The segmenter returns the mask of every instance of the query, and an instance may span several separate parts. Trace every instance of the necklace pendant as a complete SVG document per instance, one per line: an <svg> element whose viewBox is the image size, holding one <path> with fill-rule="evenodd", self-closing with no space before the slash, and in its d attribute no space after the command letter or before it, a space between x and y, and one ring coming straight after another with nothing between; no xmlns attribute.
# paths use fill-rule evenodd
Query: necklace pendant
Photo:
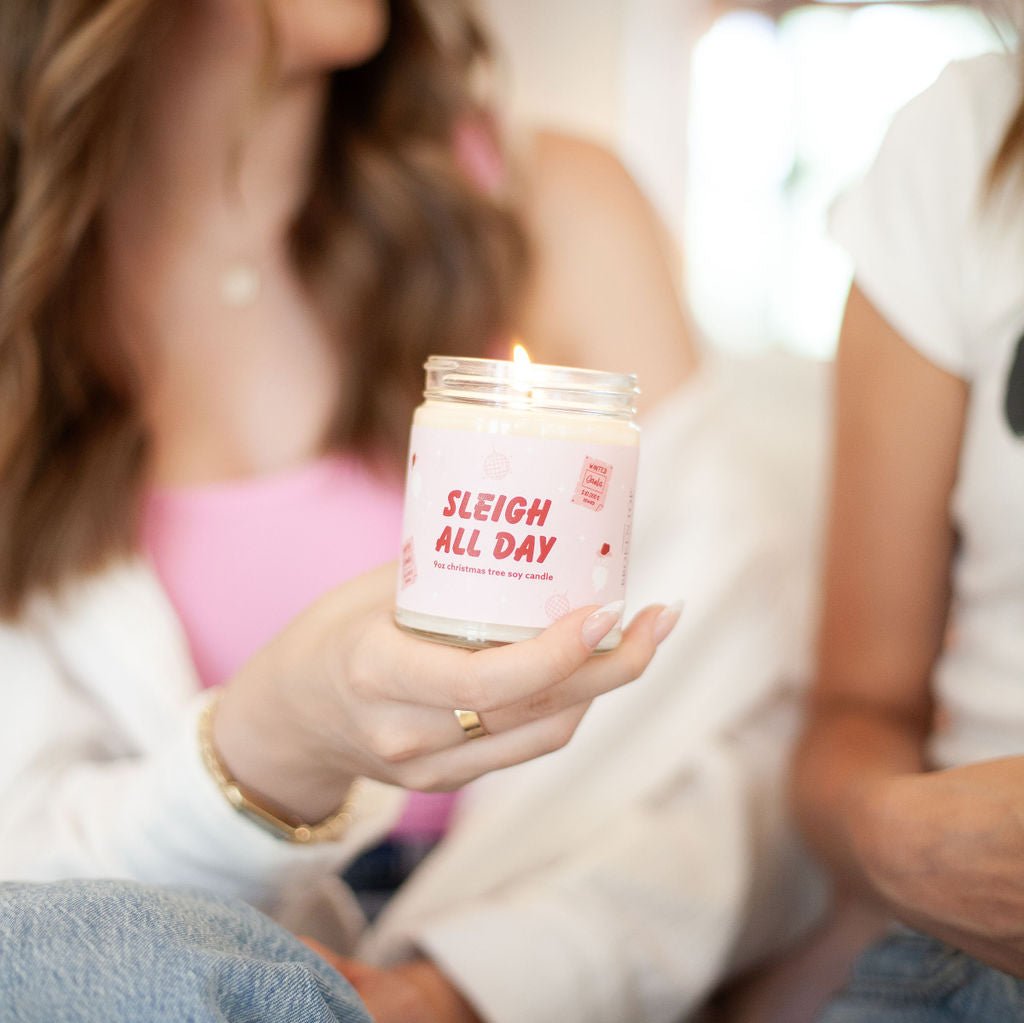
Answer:
<svg viewBox="0 0 1024 1023"><path fill-rule="evenodd" d="M229 266L220 277L220 296L225 305L235 308L244 308L253 305L259 297L262 285L260 272L254 264L243 262L238 262Z"/></svg>

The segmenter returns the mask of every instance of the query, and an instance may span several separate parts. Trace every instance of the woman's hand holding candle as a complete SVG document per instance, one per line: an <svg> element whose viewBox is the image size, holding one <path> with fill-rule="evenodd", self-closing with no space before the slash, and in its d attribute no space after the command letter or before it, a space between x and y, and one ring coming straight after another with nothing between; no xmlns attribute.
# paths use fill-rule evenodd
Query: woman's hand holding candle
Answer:
<svg viewBox="0 0 1024 1023"><path fill-rule="evenodd" d="M559 748L569 741L592 699L639 677L678 618L678 610L655 605L640 612L625 630L618 649L593 657L594 648L619 622L621 608L584 607L571 612L535 638L513 644L474 651L429 642L396 628L393 618L395 568L390 564L340 587L313 606L249 662L227 686L213 722L215 748L233 778L272 808L311 822L322 819L340 806L355 776L364 776L418 790L452 790L487 772L519 763ZM469 741L453 712L457 707L477 711L489 735L481 741Z"/></svg>

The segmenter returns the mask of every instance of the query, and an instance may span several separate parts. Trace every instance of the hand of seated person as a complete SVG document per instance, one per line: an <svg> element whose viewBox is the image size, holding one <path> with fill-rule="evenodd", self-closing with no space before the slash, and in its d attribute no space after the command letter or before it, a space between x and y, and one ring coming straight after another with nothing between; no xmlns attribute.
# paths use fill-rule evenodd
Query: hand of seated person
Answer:
<svg viewBox="0 0 1024 1023"><path fill-rule="evenodd" d="M864 791L863 812L855 835L869 878L908 923L931 934L1004 971L1024 978L1024 876L1020 870L1024 843L1024 812L1021 807L1021 794L1024 789L1024 756L987 761L941 771L884 779Z"/></svg>
<svg viewBox="0 0 1024 1023"><path fill-rule="evenodd" d="M420 959L385 969L374 967L355 959L343 957L313 939L304 937L302 941L325 959L352 984L376 1023L481 1023L480 1017L438 968L428 960Z"/></svg>

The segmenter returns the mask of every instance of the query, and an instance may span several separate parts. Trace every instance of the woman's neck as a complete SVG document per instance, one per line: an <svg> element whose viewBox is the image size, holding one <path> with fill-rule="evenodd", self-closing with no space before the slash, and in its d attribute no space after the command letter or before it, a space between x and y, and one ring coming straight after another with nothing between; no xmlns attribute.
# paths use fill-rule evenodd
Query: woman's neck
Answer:
<svg viewBox="0 0 1024 1023"><path fill-rule="evenodd" d="M127 173L115 197L111 214L117 230L137 245L165 247L198 239L236 256L239 249L263 252L281 245L306 192L326 95L326 76L313 74L263 86L260 73L266 60L266 40L256 17L243 33L236 22L220 23L215 14L184 15L169 36L151 79L153 84Z"/></svg>
<svg viewBox="0 0 1024 1023"><path fill-rule="evenodd" d="M115 332L138 368L151 444L151 479L170 483L195 482L281 469L306 459L319 448L337 402L339 359L292 265L287 244L289 228L306 195L325 98L325 76L296 77L261 91L260 73L266 46L255 16L250 37L190 12L221 8L217 3L181 5L187 12L168 39L152 75L153 84L131 160L106 216L107 271L104 278ZM242 9L258 10L260 6L247 0Z"/></svg>

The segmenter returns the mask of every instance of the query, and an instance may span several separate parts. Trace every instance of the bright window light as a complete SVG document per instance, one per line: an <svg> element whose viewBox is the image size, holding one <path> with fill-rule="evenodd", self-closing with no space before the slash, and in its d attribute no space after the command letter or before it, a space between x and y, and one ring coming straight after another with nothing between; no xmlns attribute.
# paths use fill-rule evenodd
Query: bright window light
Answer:
<svg viewBox="0 0 1024 1023"><path fill-rule="evenodd" d="M981 12L958 4L922 6L881 2L848 8L839 3L799 6L777 20L749 9L722 16L699 42L694 55L690 131L690 171L686 235L689 296L699 323L713 344L738 351L778 346L824 358L833 352L851 271L844 254L826 238L826 216L833 198L870 163L893 112L932 82L947 62L1006 47L999 31Z"/></svg>

